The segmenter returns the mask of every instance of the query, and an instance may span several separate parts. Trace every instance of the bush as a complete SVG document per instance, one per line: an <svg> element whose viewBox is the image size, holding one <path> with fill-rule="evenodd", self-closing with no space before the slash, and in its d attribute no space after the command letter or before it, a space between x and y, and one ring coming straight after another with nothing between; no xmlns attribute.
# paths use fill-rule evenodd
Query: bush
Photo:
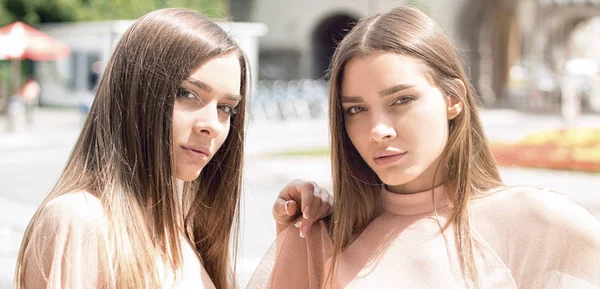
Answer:
<svg viewBox="0 0 600 289"><path fill-rule="evenodd" d="M573 129L565 129L535 133L517 143L491 143L491 149L500 165L508 165L554 169L575 170L591 172L600 172L600 128L575 128Z"/></svg>

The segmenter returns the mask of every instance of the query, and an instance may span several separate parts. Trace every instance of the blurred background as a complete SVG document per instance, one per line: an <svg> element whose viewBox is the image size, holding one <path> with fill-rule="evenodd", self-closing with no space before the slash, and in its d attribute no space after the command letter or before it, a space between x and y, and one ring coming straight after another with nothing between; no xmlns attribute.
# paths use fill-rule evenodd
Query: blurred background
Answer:
<svg viewBox="0 0 600 289"><path fill-rule="evenodd" d="M200 10L214 19L239 42L251 61L254 85L248 129L242 220L241 248L238 260L238 275L243 286L275 237L275 227L271 215L271 206L281 187L295 178L316 181L327 188L331 187L328 152L326 71L335 46L359 18L400 5L409 5L419 8L434 19L452 38L458 47L472 82L481 97L481 113L486 131L506 185L526 184L558 191L588 207L596 217L600 217L600 111L600 86L598 69L600 61L600 0L232 0L56 0L0 0L0 155L0 289L12 288L15 261L23 232L42 199L49 193L62 170L94 96L94 89L115 44L134 19L154 9L165 7L185 7Z"/></svg>

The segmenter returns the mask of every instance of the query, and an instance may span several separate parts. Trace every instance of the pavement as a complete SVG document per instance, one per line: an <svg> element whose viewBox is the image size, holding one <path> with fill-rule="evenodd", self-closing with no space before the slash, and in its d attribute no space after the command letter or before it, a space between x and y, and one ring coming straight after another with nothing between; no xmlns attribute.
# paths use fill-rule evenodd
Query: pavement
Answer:
<svg viewBox="0 0 600 289"><path fill-rule="evenodd" d="M297 178L315 181L326 187L331 187L330 166L328 157L290 157L274 156L274 152L328 148L328 124L326 119L296 120L281 122L255 121L248 124L245 167L244 192L242 207L241 247L238 261L240 283L245 284L264 253L275 237L275 226L271 216L271 206L280 189L288 182ZM0 117L0 289L12 288L15 261L22 235L31 217L39 204L52 188L64 166L65 162L80 131L83 118L77 110L44 108L37 111L33 127L16 132L7 132L5 119ZM596 197L600 190L600 174L502 167L501 174L506 184L524 184L547 188L563 193L588 207L600 219L600 198ZM517 140L532 132L559 128L565 126L560 117L548 115L532 115L509 110L484 110L481 114L488 138L492 141L510 141ZM600 127L600 115L581 117L575 125L585 127Z"/></svg>

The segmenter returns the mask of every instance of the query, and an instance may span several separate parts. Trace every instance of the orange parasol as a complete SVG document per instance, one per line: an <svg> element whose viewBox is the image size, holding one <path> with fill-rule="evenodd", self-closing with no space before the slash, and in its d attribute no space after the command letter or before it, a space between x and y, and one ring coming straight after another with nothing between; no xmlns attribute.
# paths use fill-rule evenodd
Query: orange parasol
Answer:
<svg viewBox="0 0 600 289"><path fill-rule="evenodd" d="M12 94L18 90L20 83L20 60L27 59L37 61L44 61L60 59L66 57L70 54L70 50L67 45L40 31L22 22L16 22L0 28L0 60L11 60L11 80Z"/></svg>
<svg viewBox="0 0 600 289"><path fill-rule="evenodd" d="M63 58L69 55L70 51L69 47L65 44L38 30L28 25L21 22L16 22L0 28L0 59L11 60L19 60L26 59L42 61L47 60L54 60Z"/></svg>

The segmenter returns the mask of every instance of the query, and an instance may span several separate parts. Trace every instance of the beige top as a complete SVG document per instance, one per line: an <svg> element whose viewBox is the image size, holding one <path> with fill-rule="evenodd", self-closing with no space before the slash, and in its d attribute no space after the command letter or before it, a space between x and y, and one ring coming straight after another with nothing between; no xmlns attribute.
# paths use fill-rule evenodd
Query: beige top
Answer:
<svg viewBox="0 0 600 289"><path fill-rule="evenodd" d="M561 195L553 192L526 187L512 187L493 192L470 201L471 231L475 239L474 252L481 288L516 289L547 289L600 288L600 223L590 212ZM340 256L335 282L337 288L468 288L461 269L452 224L443 234L439 233L451 211L443 186L434 190L408 195L401 195L382 190L385 211L368 226L365 230ZM298 237L298 229L291 226L280 234L249 283L248 288L300 288L321 289L327 276L331 253L331 241L322 223L313 227L305 240Z"/></svg>
<svg viewBox="0 0 600 289"><path fill-rule="evenodd" d="M99 199L88 193L79 192L66 194L53 199L42 209L40 217L32 231L31 240L26 249L23 264L25 279L25 288L49 288L54 289L73 288L116 288L109 280L113 280L107 261L110 259L107 248L108 225L103 207ZM164 263L158 258L157 264L158 272L167 272L160 275L163 281L162 288L215 288L191 245L182 237L180 238L183 257L183 269L176 273L171 270L164 270ZM173 274L178 274L177 283L173 284Z"/></svg>

